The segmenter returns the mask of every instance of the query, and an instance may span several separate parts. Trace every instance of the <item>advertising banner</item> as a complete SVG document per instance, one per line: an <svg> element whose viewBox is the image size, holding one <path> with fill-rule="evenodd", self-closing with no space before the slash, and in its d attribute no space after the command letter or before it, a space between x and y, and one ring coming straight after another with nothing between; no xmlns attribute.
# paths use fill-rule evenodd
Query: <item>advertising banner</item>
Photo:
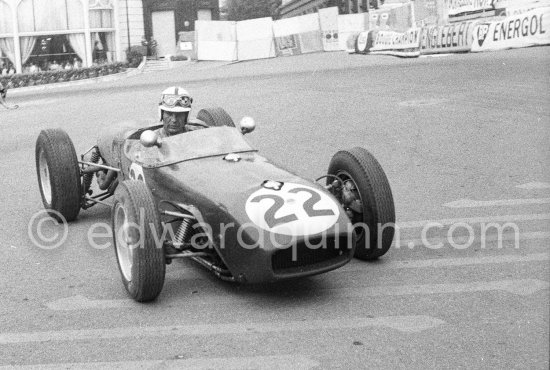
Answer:
<svg viewBox="0 0 550 370"><path fill-rule="evenodd" d="M420 50L421 54L434 54L441 53L464 52L469 52L471 49L473 41L473 32L477 21L471 21L469 22L455 23L442 26L435 26L423 27L420 38Z"/></svg>
<svg viewBox="0 0 550 370"><path fill-rule="evenodd" d="M546 7L550 6L550 0L496 0L494 6L498 9L503 9L506 16L512 16L525 13L536 8L542 7Z"/></svg>
<svg viewBox="0 0 550 370"><path fill-rule="evenodd" d="M275 38L276 52L277 56L285 56L296 55L301 54L301 47L299 38L297 34L292 34L294 35L283 36Z"/></svg>
<svg viewBox="0 0 550 370"><path fill-rule="evenodd" d="M329 7L327 8L318 9L319 19L322 39L323 51L335 51L340 50L339 41L338 18L338 7Z"/></svg>
<svg viewBox="0 0 550 370"><path fill-rule="evenodd" d="M364 31L359 34L356 40L355 47L355 52L361 54L366 54L370 51L374 44L374 40L375 40L378 33L375 29L370 31Z"/></svg>
<svg viewBox="0 0 550 370"><path fill-rule="evenodd" d="M416 57L420 55L420 38L421 28L414 28L402 33L401 32L387 31L378 31L374 40L372 48L370 50L370 54L381 54L405 57Z"/></svg>
<svg viewBox="0 0 550 370"><path fill-rule="evenodd" d="M286 18L273 22L273 31L275 39L276 51L277 56L282 56L293 55L323 50L323 45L321 39L321 33L319 21L319 17L317 13L310 14L296 17Z"/></svg>
<svg viewBox="0 0 550 370"><path fill-rule="evenodd" d="M550 7L544 7L535 9L525 13L505 18L502 20L490 22L480 23L473 30L474 38L471 51L476 52L499 50L514 48L519 48L540 45L546 45L550 44Z"/></svg>
<svg viewBox="0 0 550 370"><path fill-rule="evenodd" d="M349 14L339 15L338 18L339 44L339 50L355 51L355 41L350 41L350 37L352 38L358 35L359 33L368 29L368 21L369 17L368 13L360 13L356 14Z"/></svg>
<svg viewBox="0 0 550 370"><path fill-rule="evenodd" d="M447 7L448 14L450 18L456 16L467 14L477 13L494 10L493 4L494 0L444 0Z"/></svg>
<svg viewBox="0 0 550 370"><path fill-rule="evenodd" d="M391 30L399 32L404 32L414 26L413 25L412 7L411 3L406 3L402 4L394 4L395 6L372 10L369 13L369 24L368 29Z"/></svg>
<svg viewBox="0 0 550 370"><path fill-rule="evenodd" d="M246 60L268 58L275 57L275 48L273 38L273 21L271 17L260 18L242 21L237 22L236 27L238 55L238 61Z"/></svg>

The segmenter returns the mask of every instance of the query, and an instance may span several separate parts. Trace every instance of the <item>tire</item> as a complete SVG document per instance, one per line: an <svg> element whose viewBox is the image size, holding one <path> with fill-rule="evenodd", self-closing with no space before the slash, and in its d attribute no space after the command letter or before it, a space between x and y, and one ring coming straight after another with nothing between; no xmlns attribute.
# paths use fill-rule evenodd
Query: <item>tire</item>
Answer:
<svg viewBox="0 0 550 370"><path fill-rule="evenodd" d="M395 230L395 211L392 193L388 180L382 168L373 155L363 148L357 147L352 149L338 152L334 155L329 165L328 174L337 176L345 182L352 184L352 193L355 200L360 202L360 212L350 209L352 224L365 223L368 227L368 233L363 229L358 231L355 253L356 258L364 260L372 260L382 256L388 251L392 243ZM337 195L338 199L343 203L342 197ZM379 224L383 235L379 235ZM329 177L328 182L335 180Z"/></svg>
<svg viewBox="0 0 550 370"><path fill-rule="evenodd" d="M156 241L161 230L161 225L158 213L151 193L145 183L135 180L128 180L119 184L115 193L115 198L112 211L112 221L113 239L117 261L123 283L130 296L138 302L145 302L154 300L161 292L164 284L166 263L164 251L161 245L157 246ZM130 222L130 227L125 231L120 229ZM134 243L128 243L131 237Z"/></svg>
<svg viewBox="0 0 550 370"><path fill-rule="evenodd" d="M211 108L203 109L198 112L197 119L198 119L204 122L208 125L212 127L228 126L229 127L236 127L236 126L230 115L222 108L218 107L214 107L216 108Z"/></svg>
<svg viewBox="0 0 550 370"><path fill-rule="evenodd" d="M50 216L61 222L59 214L67 221L72 221L76 219L80 210L82 197L80 179L80 171L76 153L72 141L66 132L60 129L49 129L41 131L36 142L35 153L38 183L44 207L49 211Z"/></svg>

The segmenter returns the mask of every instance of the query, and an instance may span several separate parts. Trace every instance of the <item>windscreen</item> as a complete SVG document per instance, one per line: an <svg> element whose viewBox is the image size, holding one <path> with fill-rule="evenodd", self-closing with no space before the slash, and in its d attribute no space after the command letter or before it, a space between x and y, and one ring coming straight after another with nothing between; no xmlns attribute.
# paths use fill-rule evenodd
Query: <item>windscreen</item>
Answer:
<svg viewBox="0 0 550 370"><path fill-rule="evenodd" d="M139 140L128 140L126 147L126 154L128 158L141 164L147 167L160 167L184 161L214 156L240 152L255 151L248 143L238 129L233 127L213 127L184 133L168 137L162 139L160 148L158 147L145 148L140 144Z"/></svg>

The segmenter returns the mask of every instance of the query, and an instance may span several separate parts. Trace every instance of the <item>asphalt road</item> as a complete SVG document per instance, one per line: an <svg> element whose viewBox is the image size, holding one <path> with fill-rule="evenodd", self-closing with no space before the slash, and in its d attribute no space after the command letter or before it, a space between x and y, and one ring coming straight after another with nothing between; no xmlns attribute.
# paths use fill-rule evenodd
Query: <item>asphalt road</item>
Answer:
<svg viewBox="0 0 550 370"><path fill-rule="evenodd" d="M217 63L188 64L169 71L144 74L117 81L38 91L10 91L10 102L20 104L19 110L0 110L0 221L0 365L91 368L517 368L548 369L549 357L550 123L550 47L413 59L326 53L231 64ZM334 272L284 284L250 287L221 282L196 265L185 261L168 266L165 287L157 302L140 305L129 300L122 285L112 249L93 249L86 235L95 222L109 223L109 209L98 207L81 213L78 220L69 226L66 241L59 247L48 251L34 246L27 229L30 221L42 208L35 174L34 145L41 128L61 127L71 135L78 152L88 149L103 130L126 121L154 124L159 93L168 85L183 85L195 97L194 109L222 105L237 120L246 114L256 118L257 130L246 137L264 155L310 179L323 175L335 151L361 145L377 156L391 183L401 232L395 246L378 263L353 262ZM503 241L499 246L497 229L482 231L487 222L503 226ZM63 233L63 228L46 222L45 237ZM439 223L428 230L429 246L420 240L428 219Z"/></svg>

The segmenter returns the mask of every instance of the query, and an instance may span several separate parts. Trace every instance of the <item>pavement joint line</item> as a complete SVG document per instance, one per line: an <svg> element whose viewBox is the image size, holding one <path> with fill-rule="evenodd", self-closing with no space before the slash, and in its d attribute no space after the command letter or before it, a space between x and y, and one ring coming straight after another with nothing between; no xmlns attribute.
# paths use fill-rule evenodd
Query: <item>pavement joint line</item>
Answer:
<svg viewBox="0 0 550 370"><path fill-rule="evenodd" d="M292 332L338 330L355 329L369 327L384 327L407 333L415 333L436 327L445 323L443 320L424 315L412 315L410 316L390 316L371 318L364 318L360 317L323 320L294 321L278 322L199 324L191 325L128 327L93 329L85 329L35 332L25 333L0 333L0 345L46 342L56 342L102 340L112 339L160 337L166 336L175 337L244 334L288 333Z"/></svg>
<svg viewBox="0 0 550 370"><path fill-rule="evenodd" d="M85 370L112 369L131 370L147 368L148 369L243 369L259 369L263 370L288 369L298 369L305 370L314 368L320 366L319 362L303 355L275 355L271 356L230 357L206 358L188 358L165 360L128 361L106 362L68 363L57 363L30 365L6 366L0 366L0 369L21 369L19 370L38 369L44 370L53 369L81 369Z"/></svg>
<svg viewBox="0 0 550 370"><path fill-rule="evenodd" d="M477 217L455 218L413 221L398 222L396 226L401 229L410 228L421 228L430 225L439 225L448 226L459 223L477 223L500 222L528 221L539 220L550 220L550 214L546 213L542 214L530 214L508 215L487 216Z"/></svg>

